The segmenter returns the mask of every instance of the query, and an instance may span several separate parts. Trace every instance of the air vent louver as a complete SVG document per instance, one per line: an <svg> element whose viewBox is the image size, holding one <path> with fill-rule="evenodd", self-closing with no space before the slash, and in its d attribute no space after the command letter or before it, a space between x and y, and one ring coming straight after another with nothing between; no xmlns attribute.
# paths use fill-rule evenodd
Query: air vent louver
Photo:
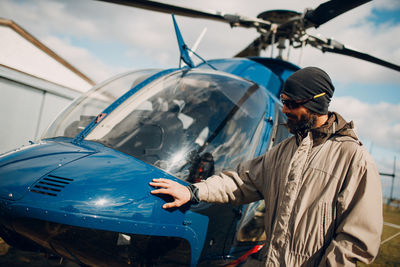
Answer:
<svg viewBox="0 0 400 267"><path fill-rule="evenodd" d="M38 181L30 190L30 192L42 194L52 196L56 196L69 184L73 181L73 179L62 177L51 175L47 175Z"/></svg>

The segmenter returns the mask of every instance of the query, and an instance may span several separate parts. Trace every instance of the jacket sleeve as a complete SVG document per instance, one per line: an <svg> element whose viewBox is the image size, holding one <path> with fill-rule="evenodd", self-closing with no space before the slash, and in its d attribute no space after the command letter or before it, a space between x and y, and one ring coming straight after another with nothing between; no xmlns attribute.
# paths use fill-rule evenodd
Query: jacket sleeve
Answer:
<svg viewBox="0 0 400 267"><path fill-rule="evenodd" d="M383 221L382 212L382 197L380 179L376 166L365 150L361 157L355 158L351 167L346 176L342 189L339 194L338 198L336 214L336 228L333 239L327 248L319 266L355 266L357 260L366 263L371 263L377 255L379 250Z"/></svg>
<svg viewBox="0 0 400 267"><path fill-rule="evenodd" d="M224 171L217 175L214 175L202 182L194 184L198 189L198 196L200 201L219 203L229 203L238 204L249 203L263 198L261 194L257 188L261 188L262 180L263 164L265 159L265 155L241 164L237 167L236 171Z"/></svg>

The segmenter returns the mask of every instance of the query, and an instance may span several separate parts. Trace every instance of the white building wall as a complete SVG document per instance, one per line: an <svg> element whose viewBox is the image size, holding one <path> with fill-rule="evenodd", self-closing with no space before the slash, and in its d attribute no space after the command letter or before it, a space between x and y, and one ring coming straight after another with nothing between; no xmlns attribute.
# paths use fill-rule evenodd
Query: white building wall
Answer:
<svg viewBox="0 0 400 267"><path fill-rule="evenodd" d="M82 73L48 48L38 40L14 22L0 17L0 136L0 153L14 149L33 141L40 139L44 131L62 110L74 99L91 88L94 83Z"/></svg>
<svg viewBox="0 0 400 267"><path fill-rule="evenodd" d="M34 77L0 66L0 153L6 152L19 147L29 144L29 141L36 141L40 138L44 131L56 117L72 100L80 95L80 93L65 87L62 87Z"/></svg>
<svg viewBox="0 0 400 267"><path fill-rule="evenodd" d="M26 142L35 135L37 122L39 118L40 109L40 105L42 97L42 93L41 92L5 79L0 79L0 95L2 96L0 99L0 123L1 127L0 134L0 140L2 140L0 147L0 151L8 150L20 145L20 141L24 140Z"/></svg>

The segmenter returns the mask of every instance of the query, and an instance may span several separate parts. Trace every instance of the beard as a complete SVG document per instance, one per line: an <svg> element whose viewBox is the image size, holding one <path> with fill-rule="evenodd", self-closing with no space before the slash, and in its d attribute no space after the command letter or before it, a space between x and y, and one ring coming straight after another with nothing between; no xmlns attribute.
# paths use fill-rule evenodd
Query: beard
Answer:
<svg viewBox="0 0 400 267"><path fill-rule="evenodd" d="M298 120L296 116L292 116L289 114L287 115L288 119L287 122L287 126L289 130L290 133L295 134L299 134L303 136L311 129L315 126L317 119L317 115L313 113L309 112L305 114L300 115L302 116Z"/></svg>

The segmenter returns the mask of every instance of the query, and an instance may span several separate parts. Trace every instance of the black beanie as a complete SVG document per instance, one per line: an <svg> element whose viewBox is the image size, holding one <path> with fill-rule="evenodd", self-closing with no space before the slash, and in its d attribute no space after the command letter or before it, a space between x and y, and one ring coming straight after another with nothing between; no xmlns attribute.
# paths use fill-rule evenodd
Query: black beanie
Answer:
<svg viewBox="0 0 400 267"><path fill-rule="evenodd" d="M322 70L316 67L306 67L295 72L285 81L283 89L281 93L286 95L294 100L301 100L310 98L314 96L325 92L326 94L320 97L314 99L302 105L311 111L320 114L327 114L329 104L334 92L334 87L328 74Z"/></svg>

